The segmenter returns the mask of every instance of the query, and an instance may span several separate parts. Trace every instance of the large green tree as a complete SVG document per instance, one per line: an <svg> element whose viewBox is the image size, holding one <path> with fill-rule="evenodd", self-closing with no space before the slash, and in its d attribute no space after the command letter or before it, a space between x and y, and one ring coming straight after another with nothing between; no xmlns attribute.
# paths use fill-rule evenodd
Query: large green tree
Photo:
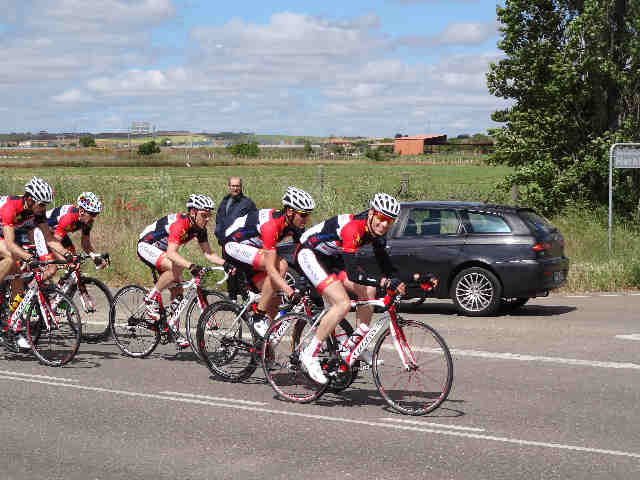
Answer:
<svg viewBox="0 0 640 480"><path fill-rule="evenodd" d="M487 77L489 90L494 95L511 101L509 107L493 113L492 120L506 124L491 131L496 143L492 161L516 167L516 173L508 178L503 186L516 183L522 186L523 201L549 214L559 211L572 199L592 205L607 203L608 151L613 142L640 140L640 0L505 0L504 7L497 7L497 13L502 37L497 46L504 52L504 59L491 65ZM616 204L623 211L637 201L640 190L640 177L636 171L616 171Z"/></svg>

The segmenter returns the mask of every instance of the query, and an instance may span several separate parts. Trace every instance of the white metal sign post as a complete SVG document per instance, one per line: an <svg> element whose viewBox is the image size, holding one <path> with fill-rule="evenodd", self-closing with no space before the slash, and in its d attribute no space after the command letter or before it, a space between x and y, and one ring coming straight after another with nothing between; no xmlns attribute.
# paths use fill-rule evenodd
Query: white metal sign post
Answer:
<svg viewBox="0 0 640 480"><path fill-rule="evenodd" d="M608 227L608 247L610 255L612 250L612 178L613 168L640 168L640 143L616 143L611 146L610 151L609 174L609 204Z"/></svg>

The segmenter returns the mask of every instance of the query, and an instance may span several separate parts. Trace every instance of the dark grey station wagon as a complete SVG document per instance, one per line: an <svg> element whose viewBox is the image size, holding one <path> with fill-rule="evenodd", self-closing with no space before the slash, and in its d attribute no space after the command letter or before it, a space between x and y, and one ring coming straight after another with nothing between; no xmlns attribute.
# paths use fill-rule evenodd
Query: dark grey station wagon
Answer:
<svg viewBox="0 0 640 480"><path fill-rule="evenodd" d="M495 314L503 305L513 308L524 305L529 298L548 295L549 291L566 284L569 262L564 253L564 240L559 231L531 209L489 204L461 202L425 202L401 203L401 214L388 234L387 248L394 264L401 274L401 278L408 280L411 272L432 272L439 278L440 284L431 297L452 299L461 314L476 316ZM370 245L358 251L362 262L375 269L375 261ZM424 298L420 290L412 290L408 295L419 300Z"/></svg>
<svg viewBox="0 0 640 480"><path fill-rule="evenodd" d="M425 295L421 289L409 289L408 298L420 303L426 298L451 299L461 314L473 316L495 315L502 307L514 309L524 305L530 298L548 295L549 291L560 287L566 283L570 260L564 255L564 240L559 231L546 220L531 209L483 203L420 201L402 203L399 217L387 234L387 249L401 279L409 281L413 273L433 273L440 279L436 290ZM359 261L372 271L378 270L370 244L358 250Z"/></svg>

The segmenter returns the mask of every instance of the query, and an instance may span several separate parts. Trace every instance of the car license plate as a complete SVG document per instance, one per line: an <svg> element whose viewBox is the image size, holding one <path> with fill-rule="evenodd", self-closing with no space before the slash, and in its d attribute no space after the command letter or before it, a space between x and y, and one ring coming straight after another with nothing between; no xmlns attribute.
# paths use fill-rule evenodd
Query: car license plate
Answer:
<svg viewBox="0 0 640 480"><path fill-rule="evenodd" d="M556 271L554 272L553 273L553 279L554 283L558 283L563 282L565 278L565 274L564 271Z"/></svg>

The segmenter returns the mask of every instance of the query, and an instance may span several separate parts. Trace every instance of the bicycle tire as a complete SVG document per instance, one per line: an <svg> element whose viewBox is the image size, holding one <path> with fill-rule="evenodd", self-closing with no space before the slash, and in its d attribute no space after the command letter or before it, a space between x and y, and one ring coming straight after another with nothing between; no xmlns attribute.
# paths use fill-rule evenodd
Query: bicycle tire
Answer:
<svg viewBox="0 0 640 480"><path fill-rule="evenodd" d="M196 339L197 321L192 322L193 314L199 306L198 299L196 295L187 307L185 317L185 335L189 342L198 362L205 361L200 355ZM207 302L207 306L211 305L219 301L227 301L230 299L227 296L220 292L215 290L208 290L202 289L202 294Z"/></svg>
<svg viewBox="0 0 640 480"><path fill-rule="evenodd" d="M111 332L110 323L110 311L113 300L113 296L110 290L103 282L96 278L81 276L81 280L86 289L90 302L82 302L81 294L75 284L69 289L68 296L75 300L77 305L81 308L83 315L82 341L86 342L95 343L103 341L109 338Z"/></svg>
<svg viewBox="0 0 640 480"><path fill-rule="evenodd" d="M319 384L313 381L304 370L299 359L299 355L313 337L313 333L307 316L290 312L274 321L265 335L261 358L263 370L267 380L279 397L287 401L298 403L309 403L315 401L327 390L329 383ZM321 361L326 359L321 357Z"/></svg>
<svg viewBox="0 0 640 480"><path fill-rule="evenodd" d="M46 322L43 309L35 297L25 312L27 338L31 346L32 352L41 363L48 366L59 367L69 363L75 356L78 351L81 339L82 324L78 309L71 298L60 291L48 289L48 292L54 293L59 296L60 301L55 309L49 309L52 317ZM46 305L48 303L48 295L44 295Z"/></svg>
<svg viewBox="0 0 640 480"><path fill-rule="evenodd" d="M395 347L393 337L389 327L382 333L375 345L372 358L372 371L375 383L379 392L391 408L406 415L424 415L437 409L446 399L450 392L453 382L453 361L447 344L435 329L422 322L404 319L398 316L397 321L401 337L403 334L415 360L411 369L406 369ZM409 389L411 382L421 373L420 379L414 384L418 387L414 390ZM406 383L408 388L398 385Z"/></svg>
<svg viewBox="0 0 640 480"><path fill-rule="evenodd" d="M245 316L241 314L243 308L231 301L221 301L210 305L200 316L196 333L196 339L199 353L208 369L218 378L230 382L239 382L251 376L257 367L255 352L254 338Z"/></svg>
<svg viewBox="0 0 640 480"><path fill-rule="evenodd" d="M152 353L160 342L160 331L159 322L151 322L144 313L144 298L148 292L145 288L135 285L129 285L120 289L114 296L110 311L110 325L111 333L116 344L125 355L136 358L143 358Z"/></svg>

